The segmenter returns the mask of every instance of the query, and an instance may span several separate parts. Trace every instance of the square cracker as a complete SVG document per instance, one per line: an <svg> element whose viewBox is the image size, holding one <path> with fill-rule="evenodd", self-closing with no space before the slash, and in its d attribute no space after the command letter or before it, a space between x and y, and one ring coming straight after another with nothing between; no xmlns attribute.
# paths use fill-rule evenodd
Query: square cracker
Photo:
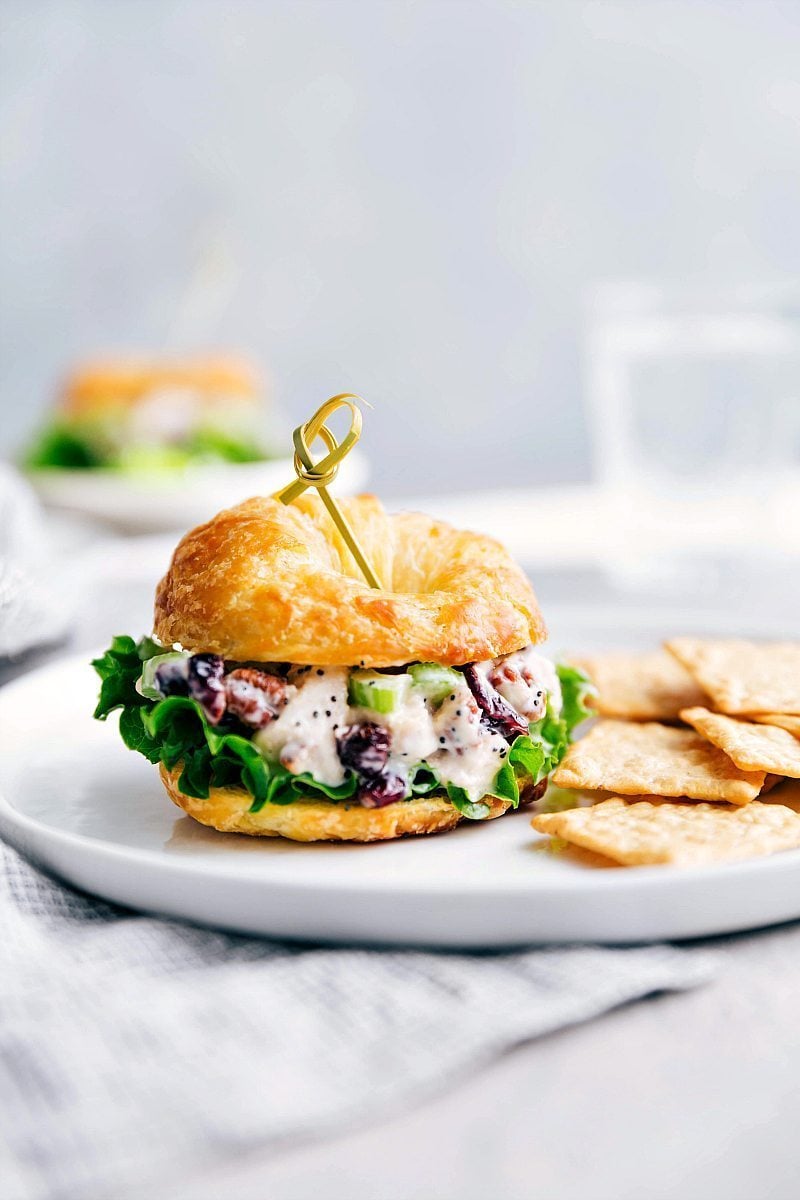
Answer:
<svg viewBox="0 0 800 1200"><path fill-rule="evenodd" d="M647 653L612 652L600 654L570 657L569 662L586 672L599 690L594 703L601 716L638 720L676 720L681 709L707 703L707 697L688 671L673 656L662 649Z"/></svg>
<svg viewBox="0 0 800 1200"><path fill-rule="evenodd" d="M756 801L742 808L701 803L677 803L655 799L630 801L614 797L593 807L535 816L531 823L537 831L553 835L626 865L670 864L691 865L755 857L800 846L800 817L788 807Z"/></svg>
<svg viewBox="0 0 800 1200"><path fill-rule="evenodd" d="M602 720L583 738L572 745L551 779L559 787L610 791L621 794L641 796L646 794L746 804L757 796L765 782L766 772L748 773L738 768L726 754L692 729L668 726L656 723L637 724L612 720Z"/></svg>
<svg viewBox="0 0 800 1200"><path fill-rule="evenodd" d="M796 738L800 739L800 715L788 715L773 713L762 713L760 714L755 714L750 718L755 722L784 729L790 733Z"/></svg>
<svg viewBox="0 0 800 1200"><path fill-rule="evenodd" d="M678 637L665 643L666 647L688 669L710 697L714 708L728 714L772 713L800 715L800 642L783 642L759 643L742 640L721 640Z"/></svg>
<svg viewBox="0 0 800 1200"><path fill-rule="evenodd" d="M715 746L724 751L741 770L748 771L763 770L776 775L800 779L800 741L783 729L770 726L756 724L711 712L703 706L682 710L681 717Z"/></svg>

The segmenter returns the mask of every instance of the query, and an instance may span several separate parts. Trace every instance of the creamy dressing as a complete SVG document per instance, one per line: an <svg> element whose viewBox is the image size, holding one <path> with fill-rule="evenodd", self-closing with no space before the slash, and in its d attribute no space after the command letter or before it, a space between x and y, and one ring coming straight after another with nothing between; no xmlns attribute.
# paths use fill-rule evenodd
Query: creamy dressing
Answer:
<svg viewBox="0 0 800 1200"><path fill-rule="evenodd" d="M144 443L178 442L188 437L197 420L197 395L192 389L175 387L154 389L129 412L129 429L132 440Z"/></svg>
<svg viewBox="0 0 800 1200"><path fill-rule="evenodd" d="M554 664L531 647L530 646L496 660L476 664L478 670L485 675L500 694L523 716L531 720L543 715L539 710L542 706L538 701L538 694L544 691L544 698L556 712L561 712L562 698L560 683Z"/></svg>
<svg viewBox="0 0 800 1200"><path fill-rule="evenodd" d="M348 723L347 684L349 672L344 668L295 667L289 673L290 695L279 717L254 734L253 741L269 761L278 762L294 774L310 773L322 783L332 786L340 784L345 780L345 769L339 759L335 734Z"/></svg>
<svg viewBox="0 0 800 1200"><path fill-rule="evenodd" d="M380 777L385 787L410 795L409 777L414 767L427 763L441 781L461 787L476 801L491 790L510 749L502 730L512 729L512 734L544 716L548 707L558 712L562 705L560 682L553 664L529 647L498 659L475 664L471 680L475 695L466 676L459 672L444 673L445 687L453 680L443 700L423 682L414 683L407 675L397 690L398 706L388 714L362 706L349 706L348 695L351 667L292 666L284 677L268 664L266 675L258 669L236 669L226 676L229 715L252 728L264 722L251 737L268 762L279 763L293 774L310 774L321 783L334 787L343 783L352 768L366 789ZM164 695L187 693L186 677L174 681L169 668L175 664L165 658L155 671L154 685ZM224 662L216 655L182 659L189 670L196 658L215 659L221 682ZM267 699L261 704L250 704L249 687L258 695L259 686ZM493 688L514 711L503 714Z"/></svg>
<svg viewBox="0 0 800 1200"><path fill-rule="evenodd" d="M255 436L258 425L254 412L253 402L238 395L210 395L190 387L174 386L152 390L127 412L125 417L109 435L121 451L131 444L144 446L184 444L199 429L217 430L230 436Z"/></svg>
<svg viewBox="0 0 800 1200"><path fill-rule="evenodd" d="M347 724L376 722L388 729L391 739L389 768L404 776L410 767L428 758L437 747L438 743L431 712L422 695L412 689L403 703L392 713L378 714L364 707L351 707L348 711Z"/></svg>
<svg viewBox="0 0 800 1200"><path fill-rule="evenodd" d="M489 792L508 752L508 745L501 736L487 732L487 736L467 752L441 750L431 757L429 763L443 783L449 783L462 788L468 793L471 799L477 801Z"/></svg>
<svg viewBox="0 0 800 1200"><path fill-rule="evenodd" d="M444 784L451 783L466 790L472 799L479 799L489 792L510 748L505 738L482 721L481 712L465 679L454 683L453 690L438 707L431 705L419 690L412 687L400 705L391 713L383 714L348 704L348 668L293 667L289 673L289 699L279 716L253 735L253 741L270 761L279 762L294 774L307 772L326 785L335 786L342 783L347 775L338 755L336 734L349 726L373 722L388 730L392 744L386 770L406 780L412 767L427 762ZM529 648L493 662L477 664L508 702L525 716L542 706L541 691L557 710L561 705L560 685L553 664Z"/></svg>
<svg viewBox="0 0 800 1200"><path fill-rule="evenodd" d="M508 744L505 739L482 723L480 710L467 684L462 682L434 713L433 722L437 738L437 749L428 761L443 783L451 783L466 790L472 798L478 799L489 791L508 751Z"/></svg>

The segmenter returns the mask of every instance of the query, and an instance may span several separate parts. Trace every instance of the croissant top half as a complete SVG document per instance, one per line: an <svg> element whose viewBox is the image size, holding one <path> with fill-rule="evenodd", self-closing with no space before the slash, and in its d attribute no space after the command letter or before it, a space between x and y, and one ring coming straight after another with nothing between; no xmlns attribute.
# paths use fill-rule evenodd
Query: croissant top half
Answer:
<svg viewBox="0 0 800 1200"><path fill-rule="evenodd" d="M212 652L234 660L379 667L429 660L451 666L492 658L543 640L547 633L534 592L524 574L501 544L490 537L463 531L419 513L388 514L375 496L363 495L338 501L385 588L370 589L318 496L305 495L291 505L258 496L222 512L182 538L156 594L154 632L164 645L178 642L193 652Z"/></svg>

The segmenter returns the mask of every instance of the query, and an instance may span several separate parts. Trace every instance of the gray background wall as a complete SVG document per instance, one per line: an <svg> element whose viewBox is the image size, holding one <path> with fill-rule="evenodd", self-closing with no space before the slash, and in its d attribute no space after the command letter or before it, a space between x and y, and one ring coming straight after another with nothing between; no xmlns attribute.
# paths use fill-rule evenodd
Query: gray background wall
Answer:
<svg viewBox="0 0 800 1200"><path fill-rule="evenodd" d="M249 2L242 0L91 0L51 3L3 0L0 196L2 373L0 451L10 452L34 425L60 372L72 359L99 348L170 349L230 344L254 351L273 372L278 400L297 418L334 390L353 387L375 402L367 439L388 493L501 482L586 478L591 470L581 384L582 296L593 280L607 277L761 279L800 273L800 5L796 2L483 3Z"/></svg>

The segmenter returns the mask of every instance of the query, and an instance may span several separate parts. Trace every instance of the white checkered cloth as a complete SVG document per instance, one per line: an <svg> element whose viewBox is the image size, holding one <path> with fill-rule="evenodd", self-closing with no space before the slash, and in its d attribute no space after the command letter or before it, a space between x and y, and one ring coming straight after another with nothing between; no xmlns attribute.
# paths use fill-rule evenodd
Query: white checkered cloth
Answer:
<svg viewBox="0 0 800 1200"><path fill-rule="evenodd" d="M11 1200L88 1200L167 1194L170 1181L258 1146L311 1136L414 1102L516 1043L595 1016L612 1007L661 990L690 988L708 978L713 960L706 954L663 946L628 949L568 947L480 955L286 945L213 932L123 911L71 891L49 880L0 842L0 1195Z"/></svg>

